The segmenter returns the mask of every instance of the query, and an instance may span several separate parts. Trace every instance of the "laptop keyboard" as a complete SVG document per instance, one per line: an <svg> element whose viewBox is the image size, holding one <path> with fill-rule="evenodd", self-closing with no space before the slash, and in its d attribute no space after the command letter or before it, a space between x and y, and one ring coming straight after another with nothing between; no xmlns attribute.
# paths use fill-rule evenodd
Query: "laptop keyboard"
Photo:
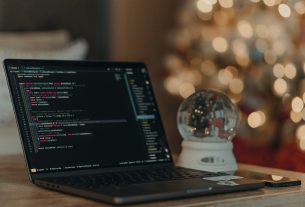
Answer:
<svg viewBox="0 0 305 207"><path fill-rule="evenodd" d="M53 178L47 180L56 183L75 187L96 188L113 185L115 186L136 184L143 183L155 182L160 181L166 181L183 179L208 177L228 175L224 173L216 173L208 172L193 170L182 168L164 168L160 169L148 170L143 170L120 172L115 172L99 174L85 175L67 177Z"/></svg>

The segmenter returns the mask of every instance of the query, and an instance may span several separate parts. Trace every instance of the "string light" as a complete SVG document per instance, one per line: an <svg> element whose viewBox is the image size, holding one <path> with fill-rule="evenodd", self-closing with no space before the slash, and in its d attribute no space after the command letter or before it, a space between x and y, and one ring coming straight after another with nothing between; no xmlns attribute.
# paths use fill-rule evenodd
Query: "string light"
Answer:
<svg viewBox="0 0 305 207"><path fill-rule="evenodd" d="M285 74L285 69L283 65L278 63L274 65L273 69L273 73L275 77L279 78L283 78Z"/></svg>
<svg viewBox="0 0 305 207"><path fill-rule="evenodd" d="M295 3L294 7L297 13L301 15L304 14L305 14L305 6L303 2L301 1L299 1Z"/></svg>
<svg viewBox="0 0 305 207"><path fill-rule="evenodd" d="M229 87L230 91L236 94L238 94L242 92L244 87L244 86L243 82L239 79L237 78L235 78L231 80L229 84Z"/></svg>
<svg viewBox="0 0 305 207"><path fill-rule="evenodd" d="M213 61L209 60L206 60L202 62L200 66L200 69L203 74L207 76L213 76L216 72L216 67Z"/></svg>
<svg viewBox="0 0 305 207"><path fill-rule="evenodd" d="M253 35L253 29L251 25L248 21L242 20L238 22L237 27L240 34L245 38L251 38Z"/></svg>
<svg viewBox="0 0 305 207"><path fill-rule="evenodd" d="M281 78L277 78L279 79L276 79L273 85L273 88L277 96L278 95L283 95L287 90L287 84L285 80Z"/></svg>
<svg viewBox="0 0 305 207"><path fill-rule="evenodd" d="M221 37L215 37L212 42L212 45L215 50L216 51L220 53L222 53L226 51L228 47L228 44L225 38Z"/></svg>
<svg viewBox="0 0 305 207"><path fill-rule="evenodd" d="M265 112L259 111L254 112L250 113L247 120L248 120L248 125L252 128L256 128L261 126L265 123L266 119L266 117L264 113Z"/></svg>
<svg viewBox="0 0 305 207"><path fill-rule="evenodd" d="M184 83L180 86L179 91L180 95L184 98L186 98L195 92L195 90L194 86L190 83Z"/></svg>
<svg viewBox="0 0 305 207"><path fill-rule="evenodd" d="M267 6L271 7L275 5L275 0L263 0L264 4Z"/></svg>
<svg viewBox="0 0 305 207"><path fill-rule="evenodd" d="M218 74L218 79L220 83L224 85L228 85L233 78L233 73L232 75L231 71L224 69L223 69L219 71Z"/></svg>
<svg viewBox="0 0 305 207"><path fill-rule="evenodd" d="M231 8L232 7L234 2L232 1L234 0L218 0L219 4L224 8Z"/></svg>
<svg viewBox="0 0 305 207"><path fill-rule="evenodd" d="M209 0L198 0L197 3L197 7L200 12L206 13L210 13L213 9L213 3Z"/></svg>
<svg viewBox="0 0 305 207"><path fill-rule="evenodd" d="M290 17L291 13L290 7L286 4L281 4L278 6L278 10L281 16L285 18L286 18Z"/></svg>
<svg viewBox="0 0 305 207"><path fill-rule="evenodd" d="M167 91L172 94L174 95L178 95L179 93L179 88L182 83L183 82L178 79L178 78L171 76L169 76L169 77L165 79L164 85Z"/></svg>
<svg viewBox="0 0 305 207"><path fill-rule="evenodd" d="M297 113L293 111L291 111L290 114L290 119L295 123L299 123L302 119L302 114L301 113Z"/></svg>
<svg viewBox="0 0 305 207"><path fill-rule="evenodd" d="M248 48L244 41L240 39L235 39L232 43L232 50L235 55L240 57L244 57L248 55Z"/></svg>
<svg viewBox="0 0 305 207"><path fill-rule="evenodd" d="M285 67L285 76L290 79L291 79L295 78L297 71L295 65L291 63L288 63Z"/></svg>
<svg viewBox="0 0 305 207"><path fill-rule="evenodd" d="M268 50L264 52L264 59L267 64L274 64L276 60L276 56L273 51L269 50Z"/></svg>
<svg viewBox="0 0 305 207"><path fill-rule="evenodd" d="M298 97L294 97L291 103L292 110L298 113L301 112L304 106L304 103L302 99Z"/></svg>

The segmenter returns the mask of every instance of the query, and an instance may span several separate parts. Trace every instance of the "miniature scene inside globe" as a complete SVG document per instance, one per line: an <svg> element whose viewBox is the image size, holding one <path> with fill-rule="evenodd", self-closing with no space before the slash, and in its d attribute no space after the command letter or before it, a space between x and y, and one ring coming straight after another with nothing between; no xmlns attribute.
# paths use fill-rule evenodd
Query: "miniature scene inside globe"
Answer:
<svg viewBox="0 0 305 207"><path fill-rule="evenodd" d="M178 129L180 133L184 140L197 141L208 141L227 140L231 140L235 136L239 117L237 108L226 95L221 92L216 91L212 90L202 90L195 93L190 96L183 101L178 109L177 118Z"/></svg>

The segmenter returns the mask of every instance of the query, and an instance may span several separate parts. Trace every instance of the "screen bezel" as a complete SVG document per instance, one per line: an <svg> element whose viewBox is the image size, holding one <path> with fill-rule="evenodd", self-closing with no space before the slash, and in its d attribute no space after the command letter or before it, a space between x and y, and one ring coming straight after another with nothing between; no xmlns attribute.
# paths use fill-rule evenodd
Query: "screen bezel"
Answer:
<svg viewBox="0 0 305 207"><path fill-rule="evenodd" d="M30 162L24 142L25 138L24 128L21 115L20 114L19 107L24 107L18 105L17 102L16 93L14 89L14 84L9 76L9 66L68 66L75 67L79 66L84 67L94 67L98 66L105 67L127 67L136 70L144 68L147 72L149 81L151 82L150 78L149 73L145 64L141 62L129 62L107 61L90 61L56 60L45 60L23 59L6 59L2 62L4 63L4 68L9 88L10 95L13 105L20 138L22 145L23 152L25 159L29 176L31 180L42 178L50 177L67 176L83 174L88 174L101 173L105 172L126 170L143 169L143 166L150 168L160 167L167 166L173 166L173 161L171 156L170 160L166 162L156 163L150 163L132 166L100 168L101 169L91 169L77 170L57 172L35 173L30 172L29 165ZM167 139L161 118L157 103L156 97L152 85L151 87L153 98L154 96L153 102L155 103L157 111L156 112L156 120L160 122L162 135L164 135L164 142L165 146L169 149Z"/></svg>

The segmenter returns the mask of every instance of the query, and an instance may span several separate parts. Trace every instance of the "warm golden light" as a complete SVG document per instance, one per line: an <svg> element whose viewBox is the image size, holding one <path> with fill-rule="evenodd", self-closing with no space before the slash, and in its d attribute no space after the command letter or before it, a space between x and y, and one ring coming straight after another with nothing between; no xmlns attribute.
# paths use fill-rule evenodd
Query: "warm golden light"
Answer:
<svg viewBox="0 0 305 207"><path fill-rule="evenodd" d="M301 15L304 14L305 14L305 7L304 2L300 1L299 1L295 3L294 7L297 13Z"/></svg>
<svg viewBox="0 0 305 207"><path fill-rule="evenodd" d="M298 113L301 112L304 106L304 104L303 100L299 97L296 97L292 99L291 106L292 110Z"/></svg>
<svg viewBox="0 0 305 207"><path fill-rule="evenodd" d="M197 3L197 7L200 12L207 13L211 12L213 9L213 3L209 0L198 0Z"/></svg>
<svg viewBox="0 0 305 207"><path fill-rule="evenodd" d="M283 179L285 177L276 175L271 175L272 180L275 181L279 181Z"/></svg>
<svg viewBox="0 0 305 207"><path fill-rule="evenodd" d="M229 84L229 89L230 89L232 93L238 94L242 92L244 88L244 84L243 83L240 79L235 78L231 80Z"/></svg>
<svg viewBox="0 0 305 207"><path fill-rule="evenodd" d="M303 102L305 103L305 93L304 91L302 98L303 98Z"/></svg>
<svg viewBox="0 0 305 207"><path fill-rule="evenodd" d="M288 63L285 67L285 76L290 79L291 79L295 78L297 71L295 65L291 63Z"/></svg>
<svg viewBox="0 0 305 207"><path fill-rule="evenodd" d="M219 4L224 8L231 8L232 7L234 2L232 1L234 0L218 0Z"/></svg>
<svg viewBox="0 0 305 207"><path fill-rule="evenodd" d="M276 60L276 55L272 52L274 51L268 50L264 52L264 59L267 64L274 64Z"/></svg>
<svg viewBox="0 0 305 207"><path fill-rule="evenodd" d="M273 75L278 78L280 78L284 77L285 73L285 69L283 65L278 63L274 65L273 70Z"/></svg>
<svg viewBox="0 0 305 207"><path fill-rule="evenodd" d="M264 124L266 120L266 116L265 116L264 112L260 111L255 111L257 112L251 112L253 113L249 114L247 121L248 121L248 125L252 128L256 128L263 125Z"/></svg>
<svg viewBox="0 0 305 207"><path fill-rule="evenodd" d="M270 7L275 5L275 0L263 0L263 1L265 5Z"/></svg>
<svg viewBox="0 0 305 207"><path fill-rule="evenodd" d="M200 83L202 79L202 77L199 71L193 70L191 70L187 68L184 72L181 72L178 76L178 78L184 82L188 82L196 85Z"/></svg>
<svg viewBox="0 0 305 207"><path fill-rule="evenodd" d="M286 18L290 17L291 13L291 11L290 7L286 4L281 4L278 6L278 10L280 14L282 17Z"/></svg>
<svg viewBox="0 0 305 207"><path fill-rule="evenodd" d="M230 65L226 67L225 70L231 71L229 72L234 76L232 77L237 77L239 73L236 67L232 66L230 66Z"/></svg>
<svg viewBox="0 0 305 207"><path fill-rule="evenodd" d="M202 62L200 66L200 69L203 74L209 76L213 76L216 72L216 67L214 63L215 62L213 62L210 60L206 60Z"/></svg>
<svg viewBox="0 0 305 207"><path fill-rule="evenodd" d="M248 48L246 44L243 40L239 39L237 39L233 41L231 47L234 54L240 57L242 57L246 55L248 55Z"/></svg>
<svg viewBox="0 0 305 207"><path fill-rule="evenodd" d="M290 119L295 123L299 123L300 122L302 118L302 114L301 113L297 113L292 110L290 113Z"/></svg>
<svg viewBox="0 0 305 207"><path fill-rule="evenodd" d="M179 79L175 77L169 76L169 77L165 79L164 84L165 89L170 93L174 95L178 95L179 93L179 88L182 83Z"/></svg>
<svg viewBox="0 0 305 207"><path fill-rule="evenodd" d="M296 137L300 140L304 140L305 142L305 125L302 125L298 127L296 131Z"/></svg>
<svg viewBox="0 0 305 207"><path fill-rule="evenodd" d="M227 43L226 39L225 39L222 37L215 37L212 42L212 45L215 50L216 51L222 53L226 51L228 47L228 43Z"/></svg>
<svg viewBox="0 0 305 207"><path fill-rule="evenodd" d="M253 35L253 29L251 25L248 21L242 20L238 22L237 27L238 30L242 37L243 36L245 38L251 38Z"/></svg>
<svg viewBox="0 0 305 207"><path fill-rule="evenodd" d="M281 78L277 78L279 79L276 79L273 85L273 88L276 94L279 95L283 95L287 90L287 84L285 80Z"/></svg>
<svg viewBox="0 0 305 207"><path fill-rule="evenodd" d="M180 95L184 98L186 98L195 92L195 90L194 86L190 83L184 83L180 86L179 91Z"/></svg>
<svg viewBox="0 0 305 207"><path fill-rule="evenodd" d="M228 85L231 80L232 80L233 76L232 72L228 70L224 69L223 69L219 71L218 74L218 79L220 83L224 85Z"/></svg>
<svg viewBox="0 0 305 207"><path fill-rule="evenodd" d="M245 66L244 67L248 66L250 62L250 58L246 55L247 56L236 56L235 59L237 63L241 66Z"/></svg>

